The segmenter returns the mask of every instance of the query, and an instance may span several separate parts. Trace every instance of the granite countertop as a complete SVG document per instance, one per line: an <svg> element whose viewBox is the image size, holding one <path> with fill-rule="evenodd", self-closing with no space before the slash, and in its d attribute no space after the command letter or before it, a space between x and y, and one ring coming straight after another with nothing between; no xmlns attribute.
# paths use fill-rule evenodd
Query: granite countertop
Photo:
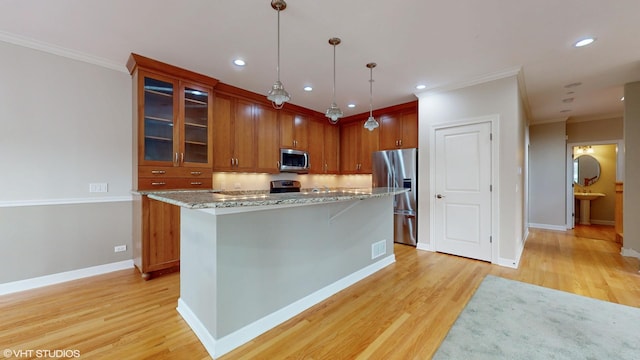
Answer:
<svg viewBox="0 0 640 360"><path fill-rule="evenodd" d="M399 188L352 189L348 189L321 191L302 191L298 193L287 193L273 194L263 191L233 191L203 190L187 191L189 190L146 192L149 198L179 206L193 209L238 207L255 206L315 203L358 200L388 196L407 192L409 189Z"/></svg>

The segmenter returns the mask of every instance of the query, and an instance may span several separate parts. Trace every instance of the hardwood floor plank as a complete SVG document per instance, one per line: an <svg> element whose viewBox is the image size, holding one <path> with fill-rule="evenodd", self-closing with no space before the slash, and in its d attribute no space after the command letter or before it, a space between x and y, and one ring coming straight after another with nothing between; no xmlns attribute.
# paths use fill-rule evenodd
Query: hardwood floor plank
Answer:
<svg viewBox="0 0 640 360"><path fill-rule="evenodd" d="M608 239L607 227L585 228L568 232L532 229L518 269L510 269L460 257L420 251L404 245L395 245L396 262L220 358L224 360L247 359L427 359L431 357L485 276L489 274L640 308L640 279L638 259L621 257L619 244ZM48 287L0 297L0 347L13 350L48 349L78 349L86 359L210 359L207 352L175 309L179 295L179 273L168 274L145 282L135 270L125 270Z"/></svg>

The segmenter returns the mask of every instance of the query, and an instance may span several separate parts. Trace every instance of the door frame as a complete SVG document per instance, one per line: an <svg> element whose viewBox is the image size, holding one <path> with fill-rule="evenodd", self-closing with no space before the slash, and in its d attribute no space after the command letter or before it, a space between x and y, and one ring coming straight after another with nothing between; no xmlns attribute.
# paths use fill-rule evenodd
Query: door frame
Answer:
<svg viewBox="0 0 640 360"><path fill-rule="evenodd" d="M600 145L616 145L616 181L623 181L624 177L624 139L620 139L616 140L610 140L588 141L566 143L566 169L565 173L566 177L566 189L565 193L566 197L566 221L565 228L568 230L575 228L575 202L573 194L573 147L577 146Z"/></svg>
<svg viewBox="0 0 640 360"><path fill-rule="evenodd" d="M435 123L431 125L429 137L429 162L429 179L430 185L429 194L429 202L430 212L429 216L430 228L431 249L435 250L437 240L435 236L435 211L436 207L435 196L436 192L435 185L435 147L436 131L456 127L468 125L473 125L487 122L491 124L491 132L492 136L491 147L491 183L492 187L491 198L491 225L490 223L492 237L491 250L491 264L499 263L500 255L500 217L499 219L500 210L499 201L500 197L499 174L500 167L499 162L500 135L499 131L500 127L500 114L493 114L484 116L469 118L465 118L451 122Z"/></svg>

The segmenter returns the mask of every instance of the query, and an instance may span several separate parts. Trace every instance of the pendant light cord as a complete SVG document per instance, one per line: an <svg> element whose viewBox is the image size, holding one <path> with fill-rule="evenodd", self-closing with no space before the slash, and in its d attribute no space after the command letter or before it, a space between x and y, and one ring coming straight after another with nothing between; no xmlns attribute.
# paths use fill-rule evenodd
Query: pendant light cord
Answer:
<svg viewBox="0 0 640 360"><path fill-rule="evenodd" d="M372 75L373 67L370 67L370 81L369 79L370 85L370 117L372 117L372 98L373 100L372 91L372 86L373 82Z"/></svg>
<svg viewBox="0 0 640 360"><path fill-rule="evenodd" d="M277 15L277 81L280 81L280 8L278 8Z"/></svg>
<svg viewBox="0 0 640 360"><path fill-rule="evenodd" d="M336 97L335 95L336 89L336 55L335 57L336 51L336 44L333 44L333 97L332 101L334 105Z"/></svg>

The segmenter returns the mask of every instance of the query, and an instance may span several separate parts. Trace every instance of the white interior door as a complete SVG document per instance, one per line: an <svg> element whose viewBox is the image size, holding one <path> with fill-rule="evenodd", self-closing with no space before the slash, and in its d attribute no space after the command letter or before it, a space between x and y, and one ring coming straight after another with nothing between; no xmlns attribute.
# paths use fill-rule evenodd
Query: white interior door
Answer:
<svg viewBox="0 0 640 360"><path fill-rule="evenodd" d="M491 261L492 256L491 231L492 212L491 193L491 122L480 123L435 129L435 170L434 243L436 251L487 261Z"/></svg>

